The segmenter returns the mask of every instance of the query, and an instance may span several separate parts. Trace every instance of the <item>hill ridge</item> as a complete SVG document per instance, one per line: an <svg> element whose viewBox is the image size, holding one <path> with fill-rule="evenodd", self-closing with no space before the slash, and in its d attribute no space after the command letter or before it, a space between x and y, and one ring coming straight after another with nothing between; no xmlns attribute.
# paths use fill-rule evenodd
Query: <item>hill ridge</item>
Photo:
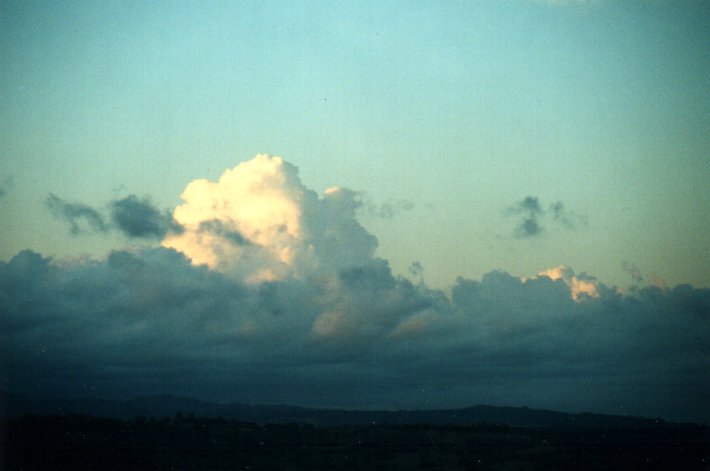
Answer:
<svg viewBox="0 0 710 471"><path fill-rule="evenodd" d="M40 414L55 415L78 414L122 418L132 418L137 416L170 417L177 414L234 419L259 423L305 423L328 426L353 426L375 424L408 425L419 424L445 425L494 424L525 427L552 428L653 426L671 423L661 419L593 413L589 412L573 413L525 407L499 406L480 404L462 408L428 409L370 410L338 408L320 408L281 404L216 403L190 397L167 394L143 395L126 400L91 398L72 399L68 398L43 398L12 394L0 394L0 415L10 417L26 414Z"/></svg>

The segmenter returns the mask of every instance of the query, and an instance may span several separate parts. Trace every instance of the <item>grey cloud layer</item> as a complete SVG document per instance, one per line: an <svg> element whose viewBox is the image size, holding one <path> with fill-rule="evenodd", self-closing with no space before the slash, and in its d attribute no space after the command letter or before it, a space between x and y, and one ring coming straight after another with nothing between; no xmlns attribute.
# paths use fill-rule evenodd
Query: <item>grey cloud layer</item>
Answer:
<svg viewBox="0 0 710 471"><path fill-rule="evenodd" d="M376 259L307 280L291 279L249 286L219 273L192 265L179 252L157 247L139 252L114 251L104 262L56 263L26 250L0 266L0 337L5 363L2 381L14 391L38 394L91 395L129 397L137 394L170 392L214 399L361 407L424 407L465 406L480 402L664 416L677 419L710 420L708 364L710 339L710 290L681 286L668 290L644 288L627 297L601 285L599 298L573 302L567 284L544 277L523 281L504 272L490 272L480 281L458 279L450 296L392 275L386 261Z"/></svg>

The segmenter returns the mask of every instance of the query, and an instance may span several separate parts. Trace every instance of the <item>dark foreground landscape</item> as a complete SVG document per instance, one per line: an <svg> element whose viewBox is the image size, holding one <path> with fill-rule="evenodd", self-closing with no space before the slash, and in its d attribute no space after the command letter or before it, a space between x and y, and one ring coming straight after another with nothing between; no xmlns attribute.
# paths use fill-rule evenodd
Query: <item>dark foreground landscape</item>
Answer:
<svg viewBox="0 0 710 471"><path fill-rule="evenodd" d="M78 413L6 415L0 423L2 469L15 470L52 469L189 469L314 470L323 469L377 470L418 469L525 470L613 469L636 470L660 469L693 470L710 469L710 429L707 425L669 423L657 420L587 414L566 414L522 408L500 408L481 406L461 410L392 412L362 411L329 411L279 406L256 406L232 405L222 410L258 419L249 421L232 417L198 416L186 408L169 416L158 417L139 415L129 419L100 417ZM161 402L166 407L192 404L198 411L209 403L165 397L138 400L133 403L134 409ZM486 420L464 423L478 417Z"/></svg>

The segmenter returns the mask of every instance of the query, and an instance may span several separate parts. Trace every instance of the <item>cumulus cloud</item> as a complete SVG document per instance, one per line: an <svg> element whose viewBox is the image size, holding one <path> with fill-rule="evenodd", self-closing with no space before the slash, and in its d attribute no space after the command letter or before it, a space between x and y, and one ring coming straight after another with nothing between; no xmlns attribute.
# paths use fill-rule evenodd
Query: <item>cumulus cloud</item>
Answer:
<svg viewBox="0 0 710 471"><path fill-rule="evenodd" d="M55 195L51 192L45 200L45 205L55 217L64 221L69 224L71 234L75 235L83 232L92 231L106 232L109 228L103 216L95 209L87 205L79 203L70 203Z"/></svg>
<svg viewBox="0 0 710 471"><path fill-rule="evenodd" d="M624 295L593 277L564 266L552 268L526 279L496 270L477 280L459 278L447 293L393 274L387 261L372 256L377 242L354 218L359 205L354 191L335 187L320 196L302 186L295 167L276 157L260 156L227 172L216 182L201 180L189 184L173 217L185 228L182 234L168 232L161 247L114 251L102 260L53 260L27 250L0 264L0 314L1 383L12 392L37 395L125 397L166 392L212 400L301 404L317 406L404 408L461 407L483 403L658 416L679 420L710 420L708 362L710 339L710 290L683 285L672 288L643 287ZM414 263L413 274L421 273L421 265Z"/></svg>
<svg viewBox="0 0 710 471"><path fill-rule="evenodd" d="M521 218L514 230L514 236L520 238L527 238L540 236L544 231L543 222L548 214L551 215L552 221L561 225L567 229L573 230L579 227L588 224L586 218L566 209L565 205L560 201L551 204L548 210L544 209L536 196L528 196L507 209L508 214L519 215Z"/></svg>
<svg viewBox="0 0 710 471"><path fill-rule="evenodd" d="M585 297L596 298L600 297L600 285L596 278L583 273L577 276L569 266L560 266L549 268L540 272L534 279L543 276L555 281L562 280L568 287L573 300L578 301ZM522 277L522 281L526 282L529 278Z"/></svg>
<svg viewBox="0 0 710 471"><path fill-rule="evenodd" d="M183 203L174 210L173 217L185 230L179 234L168 234L161 244L185 254L196 265L203 264L243 280L254 282L283 279L292 276L304 278L319 272L328 272L371 259L378 241L360 225L356 218L356 211L362 204L359 193L345 188L335 187L326 190L322 198L305 187L299 178L297 168L277 156L259 155L252 160L225 171L218 181L196 180L190 183L181 196Z"/></svg>

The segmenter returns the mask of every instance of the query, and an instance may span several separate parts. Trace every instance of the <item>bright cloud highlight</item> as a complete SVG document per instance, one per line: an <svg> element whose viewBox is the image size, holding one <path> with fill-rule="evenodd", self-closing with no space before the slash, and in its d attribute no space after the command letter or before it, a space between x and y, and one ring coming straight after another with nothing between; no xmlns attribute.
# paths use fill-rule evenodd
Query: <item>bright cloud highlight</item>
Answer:
<svg viewBox="0 0 710 471"><path fill-rule="evenodd" d="M599 298L599 285L596 279L587 275L576 276L574 272L570 267L564 266L557 266L542 271L538 273L538 277L543 276L547 277L554 281L561 280L569 287L572 298L577 302L586 297L595 298ZM527 280L523 277L523 281Z"/></svg>
<svg viewBox="0 0 710 471"><path fill-rule="evenodd" d="M296 167L277 157L258 155L252 160L225 171L218 181L196 180L190 183L181 196L184 202L175 209L173 217L185 230L180 234L169 234L162 242L163 246L173 248L187 255L194 264L205 264L212 268L251 282L283 279L289 276L304 277L321 270L331 271L358 261L371 258L377 244L376 239L365 231L355 218L355 210L359 205L356 193L339 187L328 189L322 199L302 184Z"/></svg>

